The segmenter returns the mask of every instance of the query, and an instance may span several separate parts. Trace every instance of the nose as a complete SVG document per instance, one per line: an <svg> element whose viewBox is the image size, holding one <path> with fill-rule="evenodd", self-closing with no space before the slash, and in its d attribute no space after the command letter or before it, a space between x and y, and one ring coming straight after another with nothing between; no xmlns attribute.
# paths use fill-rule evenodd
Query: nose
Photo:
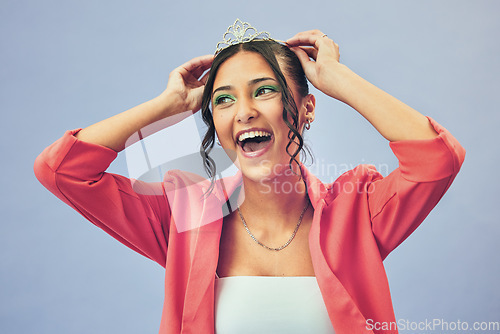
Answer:
<svg viewBox="0 0 500 334"><path fill-rule="evenodd" d="M241 99L238 101L238 105L235 118L238 123L247 123L253 119L257 117L258 113L253 103L247 99Z"/></svg>

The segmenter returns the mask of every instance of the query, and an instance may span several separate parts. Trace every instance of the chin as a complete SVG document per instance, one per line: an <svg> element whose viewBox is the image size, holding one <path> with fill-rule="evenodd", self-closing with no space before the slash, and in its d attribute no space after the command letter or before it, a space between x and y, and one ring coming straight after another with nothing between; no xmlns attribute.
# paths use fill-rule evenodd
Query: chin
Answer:
<svg viewBox="0 0 500 334"><path fill-rule="evenodd" d="M239 165L238 167L241 171L244 177L254 182L259 182L263 184L271 182L273 183L280 182L284 181L290 177L295 175L291 170L288 165L288 161L278 162L273 162L269 160L261 160L256 164L249 165L247 164L243 166Z"/></svg>

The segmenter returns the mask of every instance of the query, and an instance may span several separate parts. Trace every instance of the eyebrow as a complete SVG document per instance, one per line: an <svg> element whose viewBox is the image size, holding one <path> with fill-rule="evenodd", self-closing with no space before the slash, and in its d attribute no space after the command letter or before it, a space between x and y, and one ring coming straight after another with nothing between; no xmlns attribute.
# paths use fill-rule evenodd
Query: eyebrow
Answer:
<svg viewBox="0 0 500 334"><path fill-rule="evenodd" d="M269 77L261 77L263 78L258 78L251 80L248 82L248 86L251 86L263 81L271 80L276 82L277 81L273 78ZM212 96L215 95L215 94L217 91L230 90L234 87L233 86L227 85L228 86L223 86L219 87L213 91Z"/></svg>

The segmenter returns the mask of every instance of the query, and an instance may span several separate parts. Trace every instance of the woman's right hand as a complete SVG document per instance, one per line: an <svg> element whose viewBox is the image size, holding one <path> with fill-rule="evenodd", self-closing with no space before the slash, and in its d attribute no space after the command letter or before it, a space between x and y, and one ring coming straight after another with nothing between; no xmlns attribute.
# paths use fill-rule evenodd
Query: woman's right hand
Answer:
<svg viewBox="0 0 500 334"><path fill-rule="evenodd" d="M140 138L143 138L150 134L172 125L200 109L203 90L208 74L202 75L210 67L213 60L212 54L195 58L172 71L169 77L169 81L164 92L155 98L128 110L87 127L76 134L77 138L84 141L108 147L116 151L120 151ZM168 117L174 115L178 117ZM137 136L138 131L141 135Z"/></svg>
<svg viewBox="0 0 500 334"><path fill-rule="evenodd" d="M173 70L170 74L166 90L159 96L164 98L164 101L169 101L170 105L170 114L175 114L190 111L194 113L200 110L204 86L208 77L209 72L203 75L204 72L209 69L214 58L212 54L194 58Z"/></svg>

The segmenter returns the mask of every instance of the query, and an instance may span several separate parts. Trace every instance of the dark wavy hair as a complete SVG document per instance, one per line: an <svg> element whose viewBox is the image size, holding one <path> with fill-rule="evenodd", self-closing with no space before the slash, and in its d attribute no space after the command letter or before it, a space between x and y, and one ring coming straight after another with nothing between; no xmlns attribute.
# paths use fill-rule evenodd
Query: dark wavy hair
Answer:
<svg viewBox="0 0 500 334"><path fill-rule="evenodd" d="M300 164L297 160L298 153L304 149L304 142L298 128L299 116L296 104L295 104L292 91L286 80L283 71L288 75L298 87L299 94L303 97L309 94L309 89L306 77L300 61L293 51L286 46L271 40L257 40L249 42L233 45L221 51L215 58L212 64L203 93L201 110L204 123L207 125L207 130L202 142L200 152L203 159L205 169L212 182L212 189L216 174L216 168L215 161L208 155L214 146L216 133L213 118L212 112L210 108L214 81L220 66L228 59L241 51L254 52L259 54L264 58L271 68L274 73L281 88L282 103L284 107L282 117L289 130L288 136L289 142L286 147L286 151L290 157L289 163L290 169L293 163ZM294 142L297 144L297 148L291 153L291 147ZM278 59L284 68L282 72Z"/></svg>

